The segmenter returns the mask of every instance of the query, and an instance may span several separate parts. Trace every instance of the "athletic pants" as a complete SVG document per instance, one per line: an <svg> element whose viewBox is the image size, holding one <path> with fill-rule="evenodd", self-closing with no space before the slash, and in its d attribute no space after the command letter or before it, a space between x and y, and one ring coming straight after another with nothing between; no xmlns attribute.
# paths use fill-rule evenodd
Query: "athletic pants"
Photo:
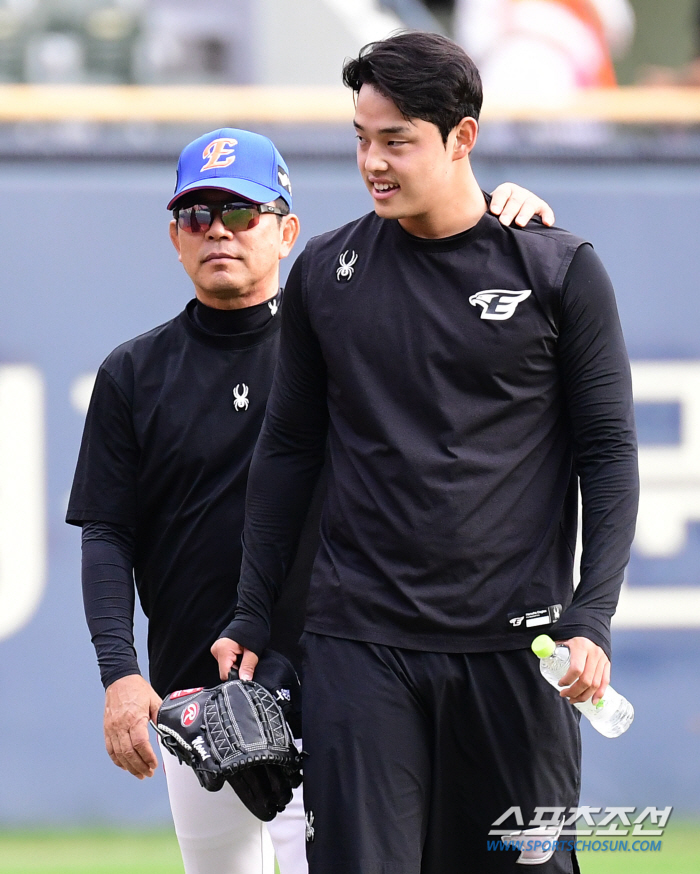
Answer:
<svg viewBox="0 0 700 874"><path fill-rule="evenodd" d="M520 808L522 823L514 812L496 828L516 831L537 818L536 806L567 809L578 805L580 777L579 713L540 676L538 660L529 650L489 653L454 654L421 652L306 633L302 639L305 647L303 697L305 751L304 780L307 850L310 874L512 874L528 870L518 863L519 850L488 849L488 841L499 843L498 836L489 835L494 823L513 806ZM535 868L543 874L570 874L579 870L571 850L562 849ZM539 812L540 822L561 821L562 812Z"/></svg>
<svg viewBox="0 0 700 874"><path fill-rule="evenodd" d="M219 792L210 792L202 788L193 770L185 765L181 765L174 756L164 751L163 759L173 820L186 874L274 874L274 860L277 855L281 874L307 874L304 835L304 816L301 786L295 790L292 802L268 824L262 822L249 812L229 785L225 784Z"/></svg>

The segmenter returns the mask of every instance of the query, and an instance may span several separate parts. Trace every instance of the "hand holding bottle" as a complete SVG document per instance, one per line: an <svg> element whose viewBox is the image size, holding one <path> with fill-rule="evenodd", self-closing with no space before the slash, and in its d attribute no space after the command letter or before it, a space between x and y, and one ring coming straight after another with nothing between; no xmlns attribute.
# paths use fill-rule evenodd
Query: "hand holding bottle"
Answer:
<svg viewBox="0 0 700 874"><path fill-rule="evenodd" d="M634 710L630 702L608 685L603 697L594 704L592 699L581 702L572 702L600 733L608 737L615 737L625 732L634 720ZM540 635L532 642L532 650L540 659L540 671L547 681L561 692L562 688L558 682L570 671L570 649L564 645L558 645L547 635Z"/></svg>

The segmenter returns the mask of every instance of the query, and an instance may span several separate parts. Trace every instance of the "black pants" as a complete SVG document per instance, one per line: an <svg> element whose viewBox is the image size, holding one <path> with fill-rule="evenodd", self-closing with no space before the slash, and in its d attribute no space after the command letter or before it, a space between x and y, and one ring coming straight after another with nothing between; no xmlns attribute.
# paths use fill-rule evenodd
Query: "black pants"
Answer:
<svg viewBox="0 0 700 874"><path fill-rule="evenodd" d="M528 650L469 654L426 653L306 633L303 694L304 744L309 755L304 765L304 795L307 814L307 852L310 874L481 874L528 871L516 863L520 852L488 849L492 824L512 806L520 807L526 829L538 806L568 808L578 806L580 782L580 741L577 711L540 677L537 658ZM558 850L550 860L533 868L543 874L569 874L579 870L570 851ZM500 828L518 828L513 814Z"/></svg>

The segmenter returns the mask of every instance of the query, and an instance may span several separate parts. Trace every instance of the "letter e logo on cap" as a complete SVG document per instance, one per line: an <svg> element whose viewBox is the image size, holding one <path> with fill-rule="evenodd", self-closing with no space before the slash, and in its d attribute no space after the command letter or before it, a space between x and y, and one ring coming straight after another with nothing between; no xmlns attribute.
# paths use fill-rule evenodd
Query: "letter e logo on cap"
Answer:
<svg viewBox="0 0 700 874"><path fill-rule="evenodd" d="M200 173L207 170L226 167L232 164L235 160L234 148L238 142L236 139L226 138L220 138L211 142L204 150L202 156L207 159L206 163L201 167Z"/></svg>

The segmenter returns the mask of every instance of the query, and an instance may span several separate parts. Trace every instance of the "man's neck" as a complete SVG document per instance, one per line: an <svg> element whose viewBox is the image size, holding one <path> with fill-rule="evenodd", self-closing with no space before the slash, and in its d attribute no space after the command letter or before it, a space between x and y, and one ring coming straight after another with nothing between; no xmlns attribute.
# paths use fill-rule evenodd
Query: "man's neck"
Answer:
<svg viewBox="0 0 700 874"><path fill-rule="evenodd" d="M214 309L225 310L241 309L258 305L272 299L277 295L279 288L279 276L274 276L271 281L247 290L237 289L217 289L210 291L195 285L195 294L198 300L206 306Z"/></svg>
<svg viewBox="0 0 700 874"><path fill-rule="evenodd" d="M404 230L415 236L430 239L439 239L452 236L468 230L476 225L486 211L486 203L482 192L474 176L470 173L468 177L442 202L433 209L423 214L399 219L399 222Z"/></svg>
<svg viewBox="0 0 700 874"><path fill-rule="evenodd" d="M264 328L277 313L279 306L279 293L277 297L257 305L234 309L216 309L203 304L201 300L197 300L194 307L188 307L188 312L194 324L206 333L217 335L236 335L254 332Z"/></svg>

